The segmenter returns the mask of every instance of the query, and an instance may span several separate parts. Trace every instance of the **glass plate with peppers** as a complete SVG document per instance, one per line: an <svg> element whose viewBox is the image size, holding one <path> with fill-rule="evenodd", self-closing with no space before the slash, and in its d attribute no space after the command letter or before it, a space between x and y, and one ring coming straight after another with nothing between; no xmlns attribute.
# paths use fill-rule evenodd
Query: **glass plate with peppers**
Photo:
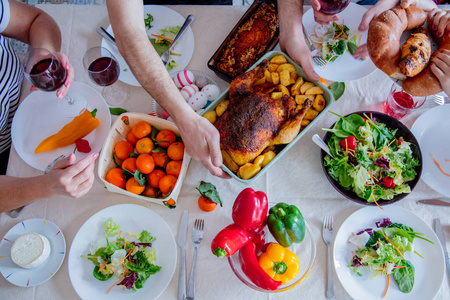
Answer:
<svg viewBox="0 0 450 300"><path fill-rule="evenodd" d="M259 235L260 243L258 243L258 238L253 239L252 247L244 247L237 253L228 257L229 264L234 273L244 284L253 289L263 292L270 293L274 293L286 291L296 286L306 278L311 271L315 261L316 255L316 247L314 241L314 234L307 220L304 218L304 231L297 228L295 222L297 212L289 207L290 205L284 206L280 206L280 204L269 202L269 216L267 220L267 224ZM276 256L284 258L273 264L273 271L277 274L273 277L276 281L266 280L257 285L244 273L243 268L251 269L253 264L258 264L263 267L272 263L268 260ZM294 276L289 270L295 267L289 258L293 256L298 257L299 269ZM252 272L254 277L264 278L264 276L258 276L254 272L261 271L259 268L253 268L257 271ZM252 255L243 251L256 253L257 259L250 259ZM282 233L286 231L291 231L292 240L286 235ZM257 260L259 256L264 256L265 263ZM285 243L284 247L278 243ZM281 284L276 284L277 281L281 281ZM279 211L278 215L274 211Z"/></svg>

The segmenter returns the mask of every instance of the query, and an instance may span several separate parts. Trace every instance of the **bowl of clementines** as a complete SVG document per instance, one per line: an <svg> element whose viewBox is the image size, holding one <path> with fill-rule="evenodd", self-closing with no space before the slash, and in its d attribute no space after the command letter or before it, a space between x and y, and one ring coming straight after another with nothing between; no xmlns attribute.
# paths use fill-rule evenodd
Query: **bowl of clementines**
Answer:
<svg viewBox="0 0 450 300"><path fill-rule="evenodd" d="M172 208L176 206L176 202L189 164L190 158L185 150L184 144L180 137L179 131L175 124L160 118L149 115L137 113L124 113L118 117L113 124L104 144L99 160L98 174L109 191L168 206Z"/></svg>

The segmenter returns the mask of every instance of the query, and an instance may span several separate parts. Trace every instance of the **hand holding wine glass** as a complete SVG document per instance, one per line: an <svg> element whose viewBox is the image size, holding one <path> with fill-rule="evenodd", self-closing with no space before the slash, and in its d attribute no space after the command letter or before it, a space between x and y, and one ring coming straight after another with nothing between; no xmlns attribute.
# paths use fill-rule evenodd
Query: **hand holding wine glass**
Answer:
<svg viewBox="0 0 450 300"><path fill-rule="evenodd" d="M110 51L102 47L93 47L86 52L83 58L83 65L91 80L98 85L106 87L103 90L102 94L109 105L115 106L123 103L126 99L126 92L112 85L117 81L120 73L120 68L117 60Z"/></svg>
<svg viewBox="0 0 450 300"><path fill-rule="evenodd" d="M73 69L71 68L66 55L62 53L55 53L43 48L30 48L28 52L28 60L25 69L25 75L32 85L36 88L43 91L53 91L57 90L57 97L64 100L58 101L58 105L63 115L70 117L74 117L80 114L87 106L87 101L83 99L74 100L67 93L73 79Z"/></svg>
<svg viewBox="0 0 450 300"><path fill-rule="evenodd" d="M339 20L339 16L337 14L343 10L348 6L351 1L349 0L310 0L312 7L314 11L314 17L316 22L322 25L328 25Z"/></svg>

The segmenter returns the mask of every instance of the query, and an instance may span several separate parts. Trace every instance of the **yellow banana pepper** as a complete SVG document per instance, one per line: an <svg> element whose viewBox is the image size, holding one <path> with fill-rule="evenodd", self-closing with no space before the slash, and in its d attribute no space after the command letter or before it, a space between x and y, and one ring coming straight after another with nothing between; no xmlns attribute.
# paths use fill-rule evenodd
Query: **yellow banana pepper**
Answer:
<svg viewBox="0 0 450 300"><path fill-rule="evenodd" d="M288 283L292 279L298 275L300 267L299 259L298 259L297 255L292 252L287 248L284 247L277 243L270 243L267 248L266 251L261 254L258 259L260 265L265 272L273 279L277 281L281 281L283 285Z"/></svg>
<svg viewBox="0 0 450 300"><path fill-rule="evenodd" d="M78 140L84 137L100 125L100 121L92 115L96 112L96 108L92 113L86 109L85 109L83 113L76 117L69 123L64 126L59 132L43 140L38 146L35 150L35 154L53 150L58 148L65 147L74 143Z"/></svg>

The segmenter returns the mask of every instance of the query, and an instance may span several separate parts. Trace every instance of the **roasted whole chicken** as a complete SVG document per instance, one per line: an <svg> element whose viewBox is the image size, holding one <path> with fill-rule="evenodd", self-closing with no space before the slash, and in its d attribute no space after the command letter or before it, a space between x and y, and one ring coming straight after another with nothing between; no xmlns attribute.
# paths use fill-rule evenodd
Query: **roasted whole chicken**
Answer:
<svg viewBox="0 0 450 300"><path fill-rule="evenodd" d="M303 104L302 108L298 110L294 99L286 95L278 99L271 98L270 93L278 87L273 84L266 84L253 86L256 81L264 76L264 71L269 65L269 61L265 60L256 68L237 77L231 83L229 89L229 102L227 110L214 124L220 133L220 139L221 149L227 152L236 163L240 166L252 161L267 147L273 145L288 144L298 135L305 112L312 106L312 101L308 99Z"/></svg>

